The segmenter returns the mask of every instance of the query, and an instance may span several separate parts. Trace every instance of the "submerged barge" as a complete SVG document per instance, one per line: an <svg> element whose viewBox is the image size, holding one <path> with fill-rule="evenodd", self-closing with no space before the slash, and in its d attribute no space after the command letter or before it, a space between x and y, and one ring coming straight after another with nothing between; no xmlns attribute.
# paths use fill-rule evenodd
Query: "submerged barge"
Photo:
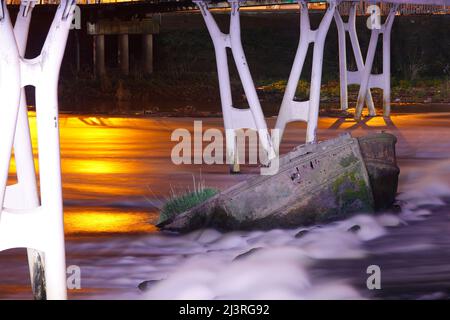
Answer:
<svg viewBox="0 0 450 320"><path fill-rule="evenodd" d="M280 168L277 174L270 176L259 175L233 186L198 205L184 212L159 223L158 227L164 230L184 232L207 227L222 230L264 230L276 228L290 228L341 219L354 213L371 212L391 206L396 196L399 169L396 163L395 150L396 137L387 133L379 133L357 138L347 133L337 138L318 143L299 146L279 159Z"/></svg>

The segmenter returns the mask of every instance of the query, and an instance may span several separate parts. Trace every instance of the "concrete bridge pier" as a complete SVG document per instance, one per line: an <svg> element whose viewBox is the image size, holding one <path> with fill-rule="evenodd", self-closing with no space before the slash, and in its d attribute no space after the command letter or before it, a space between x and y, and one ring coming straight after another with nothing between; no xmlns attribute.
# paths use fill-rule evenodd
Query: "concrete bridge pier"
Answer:
<svg viewBox="0 0 450 320"><path fill-rule="evenodd" d="M152 74L153 72L153 34L145 34L141 37L143 37L143 50L144 68L144 72L147 74Z"/></svg>
<svg viewBox="0 0 450 320"><path fill-rule="evenodd" d="M129 35L140 35L143 40L143 64L142 68L147 75L153 73L153 35L159 33L160 25L160 20L152 18L154 16L147 16L142 19L134 19L127 21L122 21L103 19L93 23L88 23L87 28L88 34L94 36L94 67L96 76L101 77L106 74L105 57L105 35L113 35L118 36L118 62L120 71L124 75L130 75L130 70Z"/></svg>
<svg viewBox="0 0 450 320"><path fill-rule="evenodd" d="M101 77L105 75L106 74L105 59L105 37L102 33L101 35L95 35L94 38L94 58L95 74L97 77Z"/></svg>
<svg viewBox="0 0 450 320"><path fill-rule="evenodd" d="M123 75L129 75L129 35L127 34L120 34L119 37L119 55L118 53L119 60L119 64L120 70Z"/></svg>

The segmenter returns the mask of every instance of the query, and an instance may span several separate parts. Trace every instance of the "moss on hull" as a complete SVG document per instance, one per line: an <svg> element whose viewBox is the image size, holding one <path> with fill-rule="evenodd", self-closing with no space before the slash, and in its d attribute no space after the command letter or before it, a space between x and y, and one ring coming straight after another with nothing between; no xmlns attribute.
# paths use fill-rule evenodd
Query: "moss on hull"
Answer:
<svg viewBox="0 0 450 320"><path fill-rule="evenodd" d="M362 211L371 212L373 205L373 200L369 192L370 188L363 179L358 178L355 171L351 171L346 174L339 176L334 182L332 188L337 200L339 201L339 208L344 212L352 212L351 208L354 204L356 198L361 204L357 207Z"/></svg>

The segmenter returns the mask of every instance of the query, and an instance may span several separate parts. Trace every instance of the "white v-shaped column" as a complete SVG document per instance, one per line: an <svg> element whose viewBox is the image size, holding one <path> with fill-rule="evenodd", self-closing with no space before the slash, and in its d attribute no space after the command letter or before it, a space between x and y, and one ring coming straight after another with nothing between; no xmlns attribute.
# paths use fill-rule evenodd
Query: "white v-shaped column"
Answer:
<svg viewBox="0 0 450 320"><path fill-rule="evenodd" d="M14 155L16 166L17 184L13 185L7 187L7 192L8 206L19 209L31 209L39 206L39 202L32 146L27 110L27 105L25 93L25 89L22 87L21 94L17 125L14 141ZM31 18L33 9L37 1L35 0L28 1L22 0L15 24L14 29L14 33L20 57L24 57L28 38ZM43 272L44 254L33 249L28 249L28 260L30 271L30 275L33 292L35 299L43 299L45 296L45 277Z"/></svg>
<svg viewBox="0 0 450 320"><path fill-rule="evenodd" d="M329 29L336 7L337 1L333 0L328 1L329 5L323 18L319 26L316 30L312 30L309 18L307 1L298 0L301 7L300 16L300 39L297 51L280 110L275 127L278 131L280 142L282 138L287 123L297 121L303 121L307 123L306 143L315 142L319 111L323 58L325 39ZM312 67L309 100L300 102L295 100L295 95L300 77L302 73L304 64L310 43L314 44Z"/></svg>
<svg viewBox="0 0 450 320"><path fill-rule="evenodd" d="M216 58L222 108L226 138L227 159L238 161L237 157L236 130L247 128L257 130L261 144L264 149L267 153L269 161L276 156L261 106L245 55L242 45L241 38L240 15L239 10L240 4L244 0L228 0L231 8L229 34L222 33L208 8L207 1L199 0L194 0L201 12L213 42L215 51ZM230 48L242 83L247 100L249 105L249 109L238 109L233 105L227 55L227 48Z"/></svg>
<svg viewBox="0 0 450 320"><path fill-rule="evenodd" d="M39 254L29 249L31 263L42 263L42 266L29 266L34 278L33 286L37 286L36 270L45 269L45 288L38 298L63 299L67 298L61 177L57 90L60 68L75 7L75 0L63 0L59 6L40 55L36 59L29 60L22 58L27 37L31 2L23 1L16 25L16 38L4 0L1 1L0 21L0 91L4 104L0 105L0 251L15 248L26 248L36 250ZM21 89L29 84L36 88L36 114L38 145L40 186L40 205L37 195L31 144L24 97L21 98ZM18 183L7 187L7 181L13 143L15 153Z"/></svg>
<svg viewBox="0 0 450 320"><path fill-rule="evenodd" d="M258 130L262 144L269 154L269 159L273 159L274 151L278 149L286 124L295 121L307 121L307 129L306 142L315 142L319 109L324 45L326 36L335 11L338 0L329 0L329 6L317 30L311 30L307 2L302 0L298 1L301 7L301 18L300 41L280 110L272 139L268 135L267 127L245 57L240 37L239 5L242 0L229 0L231 8L230 33L225 35L219 29L207 6L206 1L199 0L195 1L201 11L214 44L216 57L222 107L227 140L227 154L233 158L236 151L235 138L235 130L241 128L252 128ZM226 49L231 48L233 55L250 107L246 110L237 109L233 107ZM310 95L309 100L304 102L295 101L295 94L310 43L314 44L313 62Z"/></svg>
<svg viewBox="0 0 450 320"><path fill-rule="evenodd" d="M386 117L390 116L390 107L391 85L390 79L391 75L391 36L392 26L398 6L398 4L394 4L391 8L384 24L378 29L372 29L368 50L363 71L361 77L361 81L360 88L356 105L355 119L361 119L362 111L367 92L371 88L381 88L383 91L383 115ZM378 39L381 34L383 38L382 40L383 70L381 74L372 74L372 68L377 46Z"/></svg>
<svg viewBox="0 0 450 320"><path fill-rule="evenodd" d="M348 86L354 84L360 85L363 71L364 71L364 60L362 55L357 33L356 28L356 8L359 2L352 2L350 8L348 22L344 22L338 8L335 12L335 20L338 32L339 58L340 82L340 96L341 110L348 110ZM347 67L346 47L347 43L346 38L346 32L348 32L357 69L356 71L349 71ZM375 116L376 113L370 89L367 92L365 99L371 116Z"/></svg>
<svg viewBox="0 0 450 320"><path fill-rule="evenodd" d="M357 2L351 4L348 22L345 24L340 14L336 9L335 20L337 25L339 40L339 50L341 101L341 109L345 111L348 107L348 100L347 87L351 84L356 84L360 85L355 112L355 120L361 119L363 109L365 102L368 107L370 116L375 116L376 112L371 93L371 88L379 88L383 90L383 116L390 117L390 109L391 84L390 80L391 74L391 34L393 22L399 4L394 4L391 8L385 22L378 27L372 25L371 35L365 61L363 59L357 35L355 22L356 18L356 8ZM372 74L373 63L376 52L378 39L381 34L383 38L382 45L383 66L382 73L378 74ZM357 66L357 71L352 72L347 70L346 45L346 32L349 33L351 43Z"/></svg>

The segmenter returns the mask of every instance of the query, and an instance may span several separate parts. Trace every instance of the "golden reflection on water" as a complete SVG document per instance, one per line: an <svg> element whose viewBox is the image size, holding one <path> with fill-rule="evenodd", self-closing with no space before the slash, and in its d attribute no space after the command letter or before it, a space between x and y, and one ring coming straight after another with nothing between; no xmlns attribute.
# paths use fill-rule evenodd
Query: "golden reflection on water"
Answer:
<svg viewBox="0 0 450 320"><path fill-rule="evenodd" d="M228 175L226 166L204 166L190 167L173 165L170 159L171 149L177 143L171 142L170 135L175 128L185 128L192 129L194 119L184 118L133 118L60 115L61 155L64 201L70 204L65 206L66 234L142 233L155 231L154 222L156 214L151 212L145 199L153 196L164 199L169 193L172 184L192 184L192 173L199 173L200 167L206 174L209 170L207 183L215 187L222 188L237 182L238 177ZM319 118L319 139L330 138L339 134L335 129L342 131L361 131L387 129L396 130L395 125L404 128L430 125L429 116L422 114L394 115L388 124L382 117L369 118L357 123L351 119L344 119L324 117ZM294 126L286 132L284 140L288 142L287 150L303 142L304 127ZM37 151L36 120L34 112L30 112L30 125L35 155ZM204 130L208 127L223 128L222 118L215 119L204 119ZM448 119L441 116L431 121L437 125L448 126ZM11 162L11 182L15 171L15 162ZM268 120L269 126L274 127L274 118ZM128 210L130 204L136 208ZM127 202L126 207L121 204Z"/></svg>
<svg viewBox="0 0 450 320"><path fill-rule="evenodd" d="M145 233L154 232L158 230L154 225L150 214L146 212L138 212L114 209L110 210L103 208L71 208L67 210L66 209L64 218L66 235L91 234Z"/></svg>
<svg viewBox="0 0 450 320"><path fill-rule="evenodd" d="M70 172L75 172L86 174L99 174L114 173L121 172L122 165L115 163L113 161L99 160L83 159L81 162L79 158L75 160L64 160L63 163L64 164L63 168L68 170Z"/></svg>
<svg viewBox="0 0 450 320"><path fill-rule="evenodd" d="M152 143L159 144L170 140L168 131L158 130L156 123L149 123L148 119L60 115L60 127L61 159L64 200L77 203L76 205L65 205L64 211L65 231L67 236L83 235L128 234L148 233L158 230L154 225L157 214L146 208L130 208L116 207L114 202L129 201L132 205L135 198L144 197L148 191L147 186L154 171L161 171L153 157L160 155L161 148L153 148ZM36 118L34 112L29 112L30 125L36 168L38 172L37 150L38 144L36 130ZM16 168L14 158L12 158L10 169L12 182ZM82 205L86 201L90 202L86 205ZM143 157L149 154L147 158Z"/></svg>

